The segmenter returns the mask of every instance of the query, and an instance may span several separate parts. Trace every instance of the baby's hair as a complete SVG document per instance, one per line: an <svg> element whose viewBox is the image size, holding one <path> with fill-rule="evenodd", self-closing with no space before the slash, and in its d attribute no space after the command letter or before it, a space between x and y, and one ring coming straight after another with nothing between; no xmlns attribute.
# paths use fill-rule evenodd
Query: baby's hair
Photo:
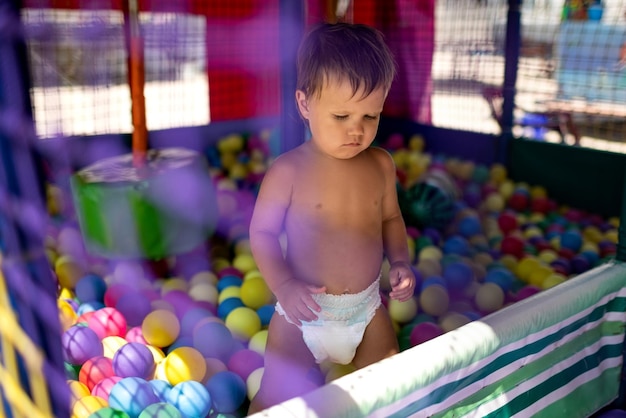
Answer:
<svg viewBox="0 0 626 418"><path fill-rule="evenodd" d="M389 48L384 41L383 36L377 29L361 24L341 23L324 23L316 25L307 35L299 47L297 61L297 89L303 91L307 96L320 95L325 82L333 77L350 82L354 95L362 88L364 97L381 87L388 91L391 85L396 72L395 60Z"/></svg>

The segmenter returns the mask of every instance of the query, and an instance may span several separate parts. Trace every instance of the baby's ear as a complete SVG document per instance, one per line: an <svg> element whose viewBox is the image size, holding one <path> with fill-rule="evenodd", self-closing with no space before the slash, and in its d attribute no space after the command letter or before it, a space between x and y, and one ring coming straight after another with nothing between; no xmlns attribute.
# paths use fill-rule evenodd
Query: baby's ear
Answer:
<svg viewBox="0 0 626 418"><path fill-rule="evenodd" d="M309 114L308 101L305 93L301 90L296 90L295 96L296 98L296 103L299 111L301 115L304 119L308 119Z"/></svg>

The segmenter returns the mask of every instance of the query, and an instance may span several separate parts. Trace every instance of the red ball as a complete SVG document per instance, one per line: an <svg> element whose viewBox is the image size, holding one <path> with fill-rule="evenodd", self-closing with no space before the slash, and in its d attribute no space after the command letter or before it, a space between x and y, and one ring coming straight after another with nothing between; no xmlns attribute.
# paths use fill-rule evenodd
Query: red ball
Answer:
<svg viewBox="0 0 626 418"><path fill-rule="evenodd" d="M503 254L509 254L515 256L516 258L520 259L524 256L525 242L522 238L514 235L510 235L505 237L504 237L500 245L500 249Z"/></svg>
<svg viewBox="0 0 626 418"><path fill-rule="evenodd" d="M527 209L529 205L529 196L526 192L516 191L510 197L508 203L510 207L517 211L523 211Z"/></svg>
<svg viewBox="0 0 626 418"><path fill-rule="evenodd" d="M417 324L412 330L410 336L410 342L411 346L415 346L427 341L428 341L441 335L444 333L443 329L436 324L428 321Z"/></svg>
<svg viewBox="0 0 626 418"><path fill-rule="evenodd" d="M576 254L577 253L568 248L562 248L558 250L559 257L560 256L566 259L571 260Z"/></svg>
<svg viewBox="0 0 626 418"><path fill-rule="evenodd" d="M498 225L500 229L505 235L517 229L519 225L518 224L517 216L513 213L509 211L504 211L506 212L502 212L498 218Z"/></svg>
<svg viewBox="0 0 626 418"><path fill-rule="evenodd" d="M94 386L107 377L116 376L113 367L112 359L102 356L97 356L86 361L82 366L79 373L79 381L88 387L90 391L94 388Z"/></svg>
<svg viewBox="0 0 626 418"><path fill-rule="evenodd" d="M550 209L550 203L548 199L549 198L539 196L534 198L531 203L531 210L534 212L542 213L543 214L547 213Z"/></svg>

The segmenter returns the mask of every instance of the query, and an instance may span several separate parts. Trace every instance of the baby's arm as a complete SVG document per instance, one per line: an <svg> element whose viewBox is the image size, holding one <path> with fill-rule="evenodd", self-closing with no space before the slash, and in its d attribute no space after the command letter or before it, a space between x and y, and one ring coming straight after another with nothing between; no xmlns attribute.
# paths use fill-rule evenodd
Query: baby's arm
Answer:
<svg viewBox="0 0 626 418"><path fill-rule="evenodd" d="M390 264L389 279L391 287L390 298L405 301L413 296L415 285L415 277L411 268L406 229L398 202L396 184L396 174L395 165L390 155L385 151L381 150L378 160L381 164L385 179L385 191L383 199L383 242L385 254Z"/></svg>
<svg viewBox="0 0 626 418"><path fill-rule="evenodd" d="M290 203L292 186L291 182L294 177L291 166L279 158L266 173L257 197L249 231L251 248L254 257L258 267L266 282L280 303L290 320L298 325L302 321L308 321L315 320L320 309L319 305L312 299L311 294L324 292L325 288L321 288L310 286L294 277L284 258L279 239L283 229L284 220Z"/></svg>

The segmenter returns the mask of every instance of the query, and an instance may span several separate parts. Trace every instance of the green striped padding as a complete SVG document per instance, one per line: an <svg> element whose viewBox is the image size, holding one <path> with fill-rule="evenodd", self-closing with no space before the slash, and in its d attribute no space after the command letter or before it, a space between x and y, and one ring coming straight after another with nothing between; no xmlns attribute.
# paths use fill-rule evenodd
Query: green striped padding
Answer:
<svg viewBox="0 0 626 418"><path fill-rule="evenodd" d="M339 379L302 398L293 399L263 412L264 416L354 417L367 416L392 417L529 417L585 417L611 402L618 394L622 362L622 349L626 319L626 267L621 263L608 263L537 295L383 361Z"/></svg>

